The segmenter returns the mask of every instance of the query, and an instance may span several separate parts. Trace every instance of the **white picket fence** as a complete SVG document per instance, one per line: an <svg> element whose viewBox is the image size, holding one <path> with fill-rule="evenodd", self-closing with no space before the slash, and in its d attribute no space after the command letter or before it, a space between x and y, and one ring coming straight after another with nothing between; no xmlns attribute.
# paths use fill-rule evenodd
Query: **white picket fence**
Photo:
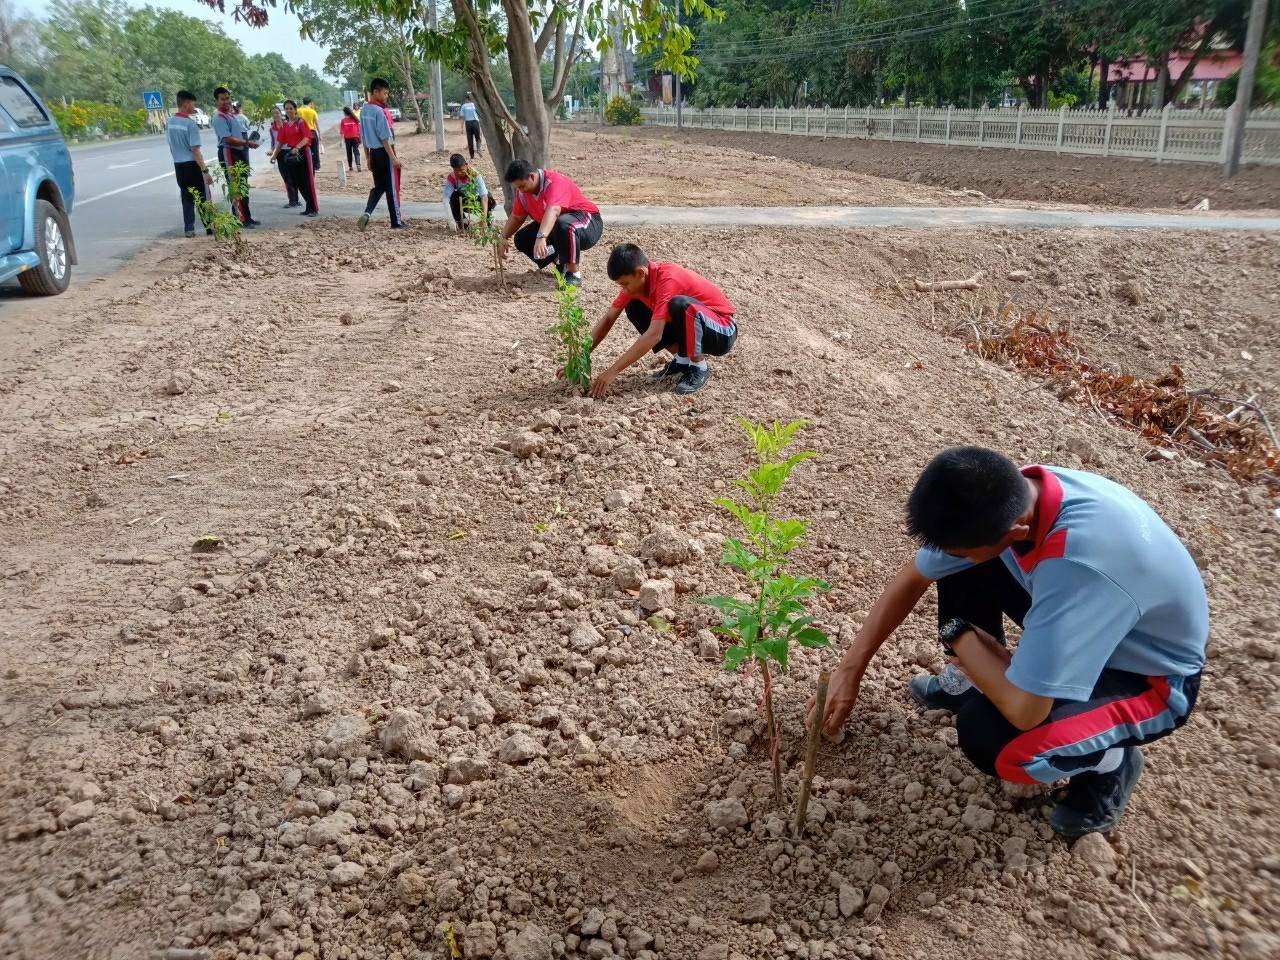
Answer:
<svg viewBox="0 0 1280 960"><path fill-rule="evenodd" d="M794 108L688 108L683 111L684 127L763 132L829 138L848 138L1024 150L1175 161L1220 162L1225 159L1225 132L1233 109L1179 110L1170 105L1163 110L1138 115L1116 110L1048 110L1019 108L1001 109L826 107ZM1243 162L1280 165L1280 110L1252 111L1246 125ZM644 108L645 124L675 127L675 109Z"/></svg>

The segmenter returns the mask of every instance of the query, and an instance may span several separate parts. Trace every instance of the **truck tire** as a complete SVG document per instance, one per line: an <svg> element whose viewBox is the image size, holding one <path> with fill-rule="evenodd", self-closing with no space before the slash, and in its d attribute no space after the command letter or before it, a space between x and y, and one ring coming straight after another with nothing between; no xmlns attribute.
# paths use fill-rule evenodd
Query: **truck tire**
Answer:
<svg viewBox="0 0 1280 960"><path fill-rule="evenodd" d="M27 293L46 296L60 294L69 287L71 276L70 239L69 225L65 214L47 201L37 199L35 207L35 249L40 257L40 265L19 274L18 278L21 286Z"/></svg>

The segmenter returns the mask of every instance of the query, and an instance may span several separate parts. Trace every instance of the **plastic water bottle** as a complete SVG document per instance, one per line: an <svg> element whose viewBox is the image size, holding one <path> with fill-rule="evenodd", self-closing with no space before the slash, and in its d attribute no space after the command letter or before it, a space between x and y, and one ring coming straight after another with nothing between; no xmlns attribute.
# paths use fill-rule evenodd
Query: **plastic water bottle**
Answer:
<svg viewBox="0 0 1280 960"><path fill-rule="evenodd" d="M948 663L938 677L941 689L947 694L956 695L963 693L973 686L972 681L955 663Z"/></svg>

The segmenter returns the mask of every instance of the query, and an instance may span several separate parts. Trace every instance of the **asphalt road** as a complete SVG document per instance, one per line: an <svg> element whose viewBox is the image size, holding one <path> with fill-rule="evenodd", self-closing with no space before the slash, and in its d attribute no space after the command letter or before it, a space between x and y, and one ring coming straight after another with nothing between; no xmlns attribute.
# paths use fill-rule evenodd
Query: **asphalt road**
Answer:
<svg viewBox="0 0 1280 960"><path fill-rule="evenodd" d="M158 238L182 235L180 199L165 138L153 137L93 144L71 150L76 182L76 198L72 215L72 229L80 262L73 270L73 284L107 275ZM265 224L285 222L285 213L276 203L264 202L253 214ZM201 140L206 161L216 163L216 143L211 130L205 130ZM331 111L320 115L323 131L336 124L342 111ZM265 167L265 146L255 153Z"/></svg>

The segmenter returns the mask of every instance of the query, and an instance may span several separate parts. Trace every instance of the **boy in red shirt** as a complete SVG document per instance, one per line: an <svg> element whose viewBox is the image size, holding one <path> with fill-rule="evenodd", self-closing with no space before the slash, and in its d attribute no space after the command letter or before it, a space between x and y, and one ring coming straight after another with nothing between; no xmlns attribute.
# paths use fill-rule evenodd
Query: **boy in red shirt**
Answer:
<svg viewBox="0 0 1280 960"><path fill-rule="evenodd" d="M604 230L599 208L585 196L573 180L558 171L535 168L525 160L513 160L503 178L517 188L517 193L500 242L499 257L505 257L511 238L515 237L515 246L541 269L554 261L568 284L577 286L582 280L579 270L580 252L597 244ZM527 219L533 221L522 227Z"/></svg>
<svg viewBox="0 0 1280 960"><path fill-rule="evenodd" d="M623 289L592 330L592 351L606 338L617 318L624 312L641 336L605 371L593 378L589 391L592 397L601 398L617 375L649 353L665 349L674 356L663 369L653 375L654 380L677 378L676 392L686 395L701 389L710 379L710 370L705 357L727 355L736 341L735 307L716 285L694 272L669 262L650 262L637 245L625 242L612 249L607 266L608 276Z"/></svg>

